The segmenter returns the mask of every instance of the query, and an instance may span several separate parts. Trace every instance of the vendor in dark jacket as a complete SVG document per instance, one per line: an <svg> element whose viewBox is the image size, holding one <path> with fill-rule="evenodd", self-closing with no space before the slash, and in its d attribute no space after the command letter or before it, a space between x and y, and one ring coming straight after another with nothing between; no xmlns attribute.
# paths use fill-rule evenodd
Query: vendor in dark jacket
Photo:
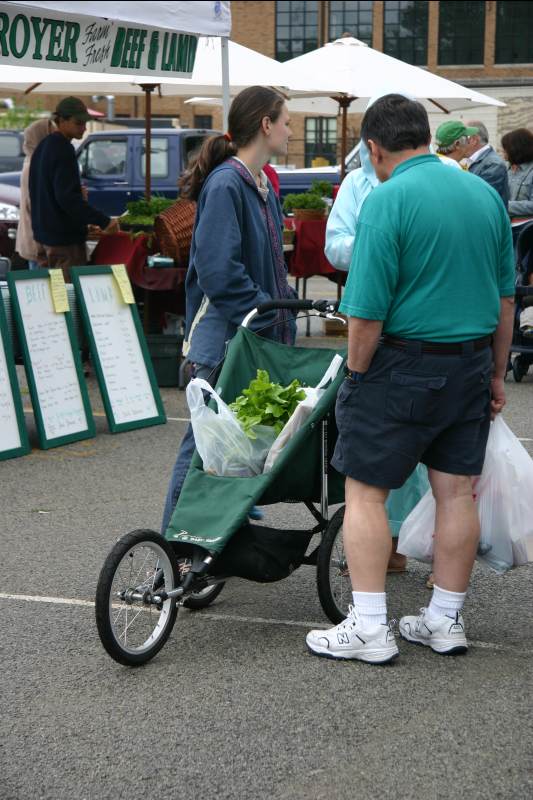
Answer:
<svg viewBox="0 0 533 800"><path fill-rule="evenodd" d="M62 269L66 281L70 282L70 267L87 264L86 242L88 225L92 224L110 233L118 228L118 223L88 204L83 194L77 160L71 140L81 138L85 131L86 123L91 117L82 101L74 97L67 97L60 101L54 113L54 119L57 129L43 140L36 149L32 158L29 177L32 224L34 239L41 245L38 258L40 266Z"/></svg>

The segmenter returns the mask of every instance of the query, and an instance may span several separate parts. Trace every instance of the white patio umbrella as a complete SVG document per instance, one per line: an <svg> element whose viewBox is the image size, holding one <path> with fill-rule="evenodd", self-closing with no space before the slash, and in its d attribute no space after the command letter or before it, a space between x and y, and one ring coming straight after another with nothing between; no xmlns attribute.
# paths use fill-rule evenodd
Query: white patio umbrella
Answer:
<svg viewBox="0 0 533 800"><path fill-rule="evenodd" d="M344 177L346 149L347 113L348 106L353 111L364 111L370 98L386 92L406 93L422 102L428 110L439 110L445 113L458 109L482 105L505 106L502 102L443 78L423 69L408 64L371 48L364 43L352 37L343 37L331 43L282 64L282 85L289 87L291 97L295 98L304 91L329 96L338 102L342 110L341 165L341 178Z"/></svg>
<svg viewBox="0 0 533 800"><path fill-rule="evenodd" d="M0 75L0 91L17 91L52 94L78 93L89 94L101 93L104 87L107 94L135 95L140 93L145 85L154 85L160 96L167 97L179 96L188 97L195 95L222 96L221 45L219 37L201 37L199 41L191 79L167 77L163 80L146 75L125 75L106 73L92 73L88 71L66 71L60 74L52 69L3 65ZM282 65L277 61L229 40L229 86L232 96L247 87L255 85L279 85L282 77Z"/></svg>

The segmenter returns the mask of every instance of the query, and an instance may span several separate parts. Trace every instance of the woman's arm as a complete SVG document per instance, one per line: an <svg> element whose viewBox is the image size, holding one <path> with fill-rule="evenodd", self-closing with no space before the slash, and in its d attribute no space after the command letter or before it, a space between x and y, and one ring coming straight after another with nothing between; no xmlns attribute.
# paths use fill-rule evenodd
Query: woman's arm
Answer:
<svg viewBox="0 0 533 800"><path fill-rule="evenodd" d="M243 201L241 194L236 186L214 181L206 187L194 233L194 265L197 273L199 286L210 302L224 318L235 325L239 325L248 312L262 303L273 298L253 281L242 259Z"/></svg>
<svg viewBox="0 0 533 800"><path fill-rule="evenodd" d="M337 269L347 271L350 267L354 246L357 221L361 207L372 187L365 177L361 168L348 175L342 183L328 218L326 233L325 254L329 262Z"/></svg>

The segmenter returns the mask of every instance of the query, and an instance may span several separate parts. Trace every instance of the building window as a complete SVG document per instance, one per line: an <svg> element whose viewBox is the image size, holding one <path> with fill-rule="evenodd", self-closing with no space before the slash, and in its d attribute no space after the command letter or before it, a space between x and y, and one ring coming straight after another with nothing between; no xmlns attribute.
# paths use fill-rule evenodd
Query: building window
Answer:
<svg viewBox="0 0 533 800"><path fill-rule="evenodd" d="M428 17L428 2L424 0L398 0L384 3L384 52L388 55L414 65L427 65Z"/></svg>
<svg viewBox="0 0 533 800"><path fill-rule="evenodd" d="M305 2L304 0L288 0L276 3L276 59L283 62L318 48L318 4L315 0Z"/></svg>
<svg viewBox="0 0 533 800"><path fill-rule="evenodd" d="M439 52L438 61L439 65L483 65L484 59L485 2L476 0L441 0L439 7Z"/></svg>
<svg viewBox="0 0 533 800"><path fill-rule="evenodd" d="M337 122L336 117L319 117L315 118L306 118L305 123L305 167L312 167L312 160L319 157L326 160L330 164L336 164Z"/></svg>
<svg viewBox="0 0 533 800"><path fill-rule="evenodd" d="M527 0L523 2L516 2L509 0L505 2L497 2L496 40L495 63L511 64L516 63L533 63L533 38L531 34L533 23L533 5Z"/></svg>
<svg viewBox="0 0 533 800"><path fill-rule="evenodd" d="M213 121L212 115L194 115L194 119L193 126L194 128L203 129L212 129L213 125Z"/></svg>
<svg viewBox="0 0 533 800"><path fill-rule="evenodd" d="M329 26L328 33L330 42L340 37L345 33L349 33L359 40L371 46L372 42L372 15L373 4L372 0L364 0L360 2L340 1L331 0L329 3Z"/></svg>

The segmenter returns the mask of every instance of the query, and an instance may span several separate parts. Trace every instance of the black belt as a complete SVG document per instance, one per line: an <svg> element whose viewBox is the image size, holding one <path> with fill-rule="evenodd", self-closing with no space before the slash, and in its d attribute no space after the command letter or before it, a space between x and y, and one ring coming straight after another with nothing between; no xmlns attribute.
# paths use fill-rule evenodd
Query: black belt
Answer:
<svg viewBox="0 0 533 800"><path fill-rule="evenodd" d="M445 355L461 355L482 350L491 345L493 337L489 336L463 342L452 342L448 343L421 341L403 339L385 335L380 342L385 346L414 353L418 352Z"/></svg>

